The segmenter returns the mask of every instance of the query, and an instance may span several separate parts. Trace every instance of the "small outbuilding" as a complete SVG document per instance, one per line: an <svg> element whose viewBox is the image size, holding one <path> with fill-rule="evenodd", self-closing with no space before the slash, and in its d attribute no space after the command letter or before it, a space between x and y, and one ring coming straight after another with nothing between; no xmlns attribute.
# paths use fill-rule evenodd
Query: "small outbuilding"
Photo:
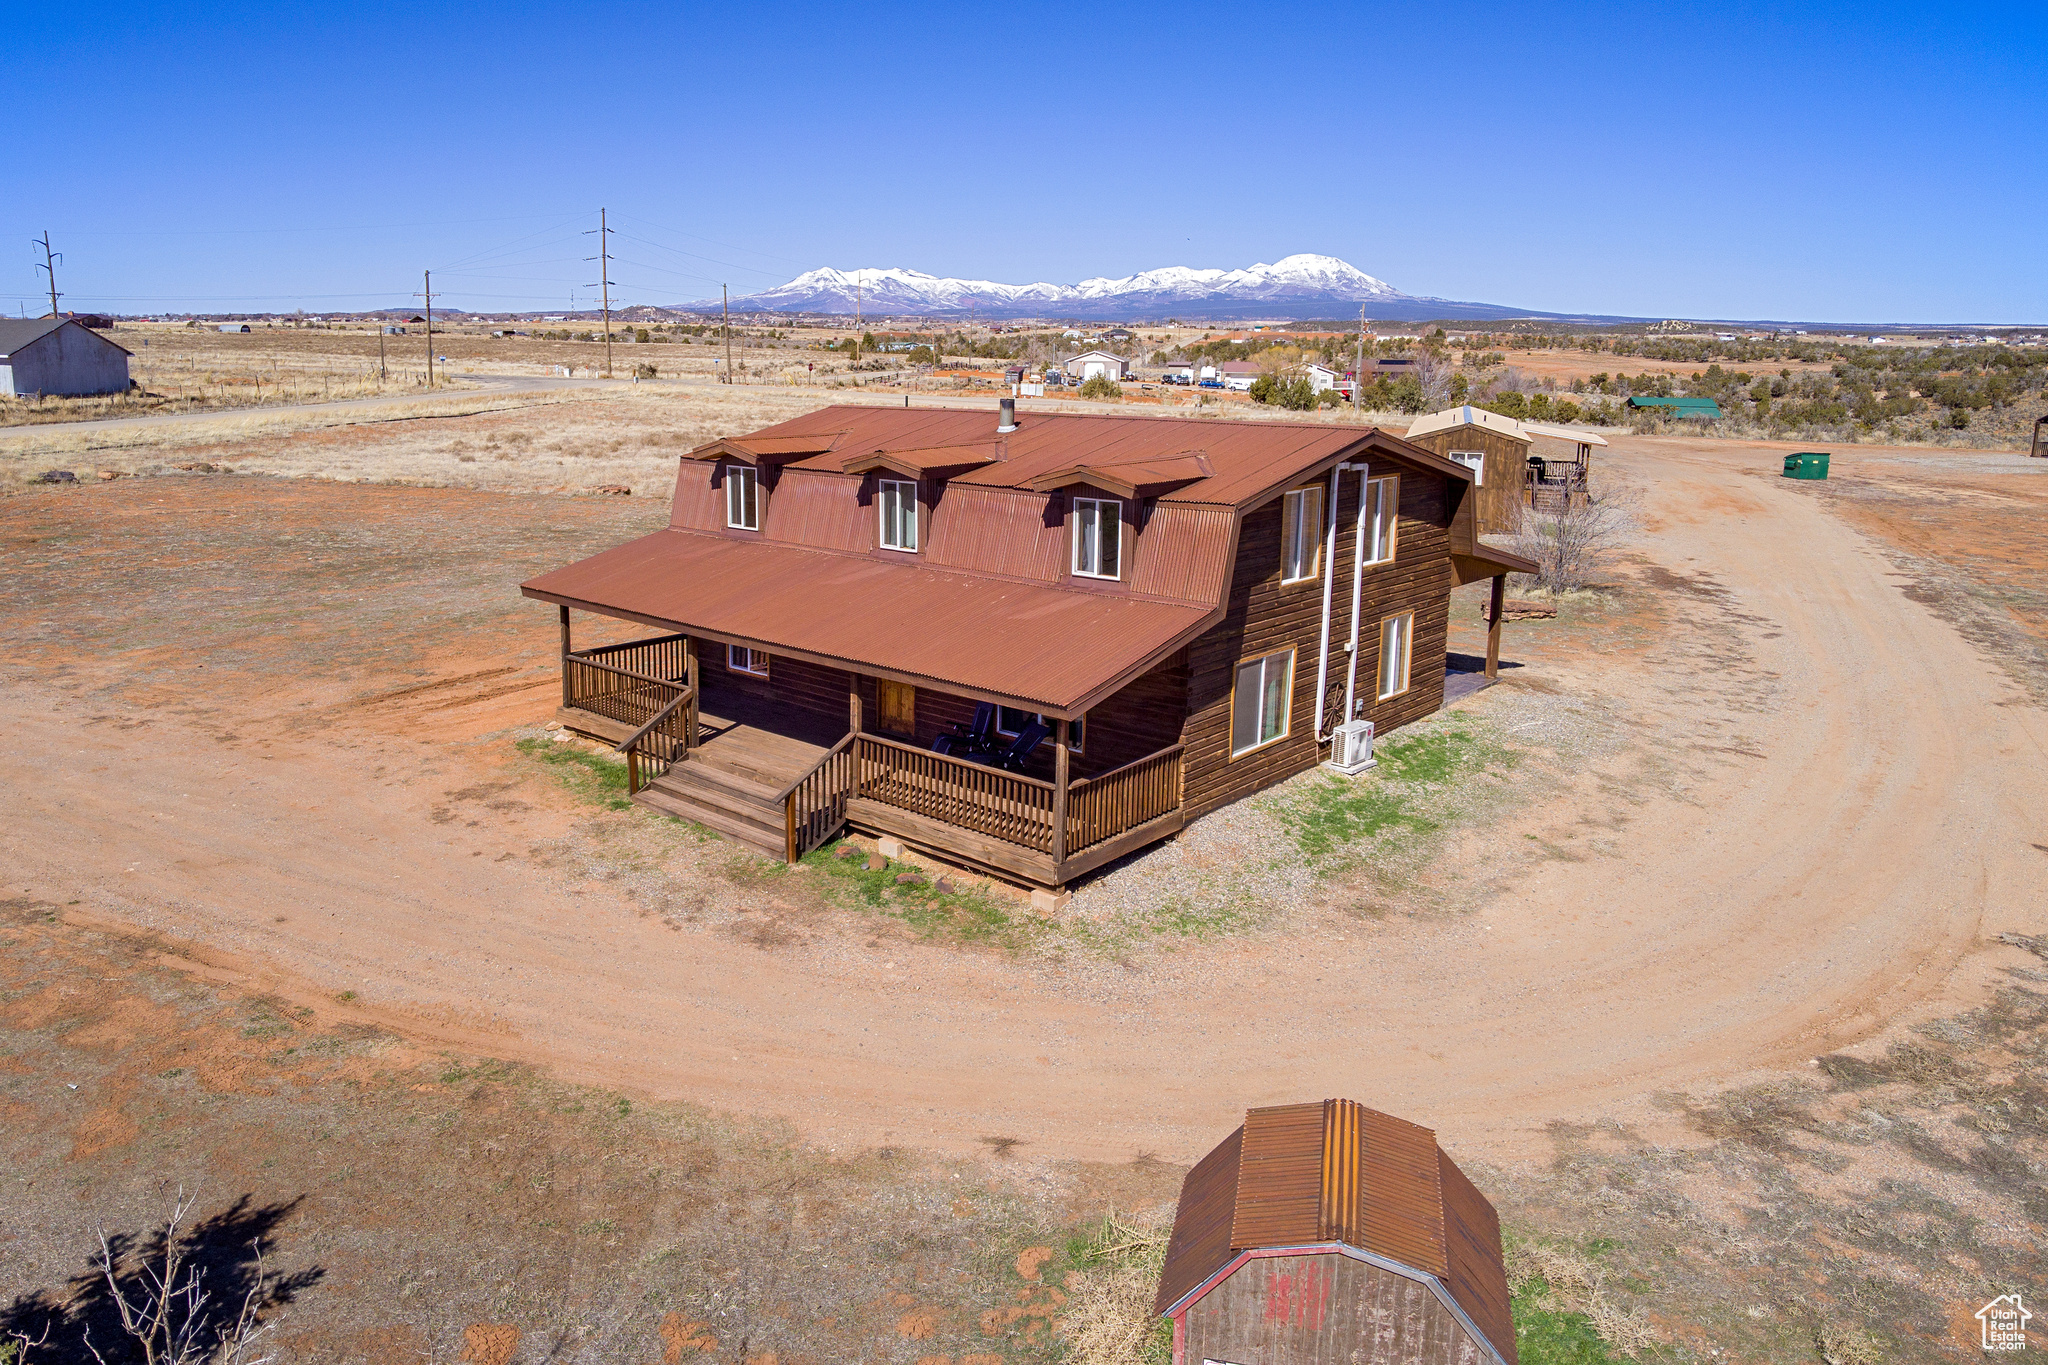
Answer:
<svg viewBox="0 0 2048 1365"><path fill-rule="evenodd" d="M1105 377L1113 381L1121 381L1128 377L1129 367L1128 360L1105 351L1087 351L1065 362L1064 370L1074 380L1082 382L1095 377Z"/></svg>
<svg viewBox="0 0 2048 1365"><path fill-rule="evenodd" d="M1627 399L1627 407L1632 410L1652 409L1671 417L1701 420L1719 420L1723 415L1715 399L1704 397L1671 397L1633 396Z"/></svg>
<svg viewBox="0 0 2048 1365"><path fill-rule="evenodd" d="M1474 472L1475 530L1480 535L1512 535L1519 530L1522 507L1555 513L1585 497L1592 448L1608 444L1599 434L1546 424L1520 421L1469 404L1420 417L1410 426L1406 439ZM1563 443L1571 451L1568 456L1554 446L1537 447L1538 439Z"/></svg>
<svg viewBox="0 0 2048 1365"><path fill-rule="evenodd" d="M89 396L126 392L130 386L129 363L132 352L71 318L45 318L30 320L0 319L0 397Z"/></svg>
<svg viewBox="0 0 2048 1365"><path fill-rule="evenodd" d="M1242 1125L1192 1169L1184 1183L1154 1309L1173 1321L1173 1365L1518 1365L1498 1218L1492 1206L1439 1146L1432 1131L1343 1099L1249 1110Z"/></svg>
<svg viewBox="0 0 2048 1365"><path fill-rule="evenodd" d="M1248 391L1256 380L1265 371L1257 364L1250 361L1229 361L1221 365L1220 374L1223 387L1231 390Z"/></svg>

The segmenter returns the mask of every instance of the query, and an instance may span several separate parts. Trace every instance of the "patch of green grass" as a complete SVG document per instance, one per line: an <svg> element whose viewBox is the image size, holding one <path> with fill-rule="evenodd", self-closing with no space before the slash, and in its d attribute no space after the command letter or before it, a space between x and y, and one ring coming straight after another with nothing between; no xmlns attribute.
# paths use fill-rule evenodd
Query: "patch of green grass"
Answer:
<svg viewBox="0 0 2048 1365"><path fill-rule="evenodd" d="M1551 1289L1540 1277L1531 1277L1513 1297L1511 1306L1516 1335L1516 1348L1521 1365L1620 1365L1586 1315L1543 1306L1550 1301Z"/></svg>
<svg viewBox="0 0 2048 1365"><path fill-rule="evenodd" d="M920 939L989 944L1006 947L1020 946L1023 928L982 885L964 885L943 893L936 888L934 875L902 863L890 862L881 869L869 869L864 853L843 859L835 855L845 841L833 841L802 857L800 864L820 874L830 895L844 903L883 913L908 926ZM913 883L899 883L897 878L908 871L921 879Z"/></svg>
<svg viewBox="0 0 2048 1365"><path fill-rule="evenodd" d="M581 798L614 810L629 810L632 804L627 794L628 772L624 761L588 751L574 744L536 738L518 740L515 745L520 751L549 768L568 789Z"/></svg>
<svg viewBox="0 0 2048 1365"><path fill-rule="evenodd" d="M1361 844L1404 833L1417 836L1438 832L1457 812L1431 796L1491 765L1512 766L1514 752L1459 723L1402 735L1377 746L1378 766L1355 777L1320 776L1298 797L1276 809L1302 854L1313 862L1328 861Z"/></svg>

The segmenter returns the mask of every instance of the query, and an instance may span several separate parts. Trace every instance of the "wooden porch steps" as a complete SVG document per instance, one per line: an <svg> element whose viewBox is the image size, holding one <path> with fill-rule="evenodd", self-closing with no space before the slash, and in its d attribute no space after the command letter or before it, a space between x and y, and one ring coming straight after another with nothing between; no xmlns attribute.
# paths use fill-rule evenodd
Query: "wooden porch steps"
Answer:
<svg viewBox="0 0 2048 1365"><path fill-rule="evenodd" d="M698 823L725 837L779 861L784 857L786 835L784 806L774 799L776 790L742 775L704 763L695 755L672 767L633 796L635 801L657 811Z"/></svg>

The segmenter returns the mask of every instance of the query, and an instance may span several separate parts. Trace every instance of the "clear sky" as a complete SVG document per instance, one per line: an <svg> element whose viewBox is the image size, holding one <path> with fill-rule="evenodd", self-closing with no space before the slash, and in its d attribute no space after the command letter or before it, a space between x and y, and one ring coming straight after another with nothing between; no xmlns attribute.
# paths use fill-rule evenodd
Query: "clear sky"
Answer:
<svg viewBox="0 0 2048 1365"><path fill-rule="evenodd" d="M1076 280L1167 265L1236 267L1304 251L1336 255L1408 292L1556 311L1835 321L2048 321L2048 2L1595 5L747 5L228 5L142 7L5 4L0 68L10 99L10 153L0 165L0 309L48 309L30 237L53 233L66 306L83 310L351 309L408 304L432 267L438 303L486 310L590 306L597 208L618 227L615 298L663 304L765 288L813 266L893 266L1012 282Z"/></svg>

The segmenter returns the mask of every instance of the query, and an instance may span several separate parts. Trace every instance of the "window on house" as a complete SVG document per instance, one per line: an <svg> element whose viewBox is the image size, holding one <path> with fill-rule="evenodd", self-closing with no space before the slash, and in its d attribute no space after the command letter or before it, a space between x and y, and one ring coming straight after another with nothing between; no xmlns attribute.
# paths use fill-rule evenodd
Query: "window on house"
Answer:
<svg viewBox="0 0 2048 1365"><path fill-rule="evenodd" d="M729 670L761 677L769 676L770 657L767 653L736 645L728 645L727 663Z"/></svg>
<svg viewBox="0 0 2048 1365"><path fill-rule="evenodd" d="M1368 479L1366 491L1366 563L1377 564L1393 561L1396 551L1397 514L1399 499L1399 476Z"/></svg>
<svg viewBox="0 0 2048 1365"><path fill-rule="evenodd" d="M1073 544L1073 571L1076 575L1113 579L1120 577L1120 501L1082 498L1074 501L1072 538Z"/></svg>
<svg viewBox="0 0 2048 1365"><path fill-rule="evenodd" d="M1234 756L1286 737L1288 731L1294 651L1289 650L1238 664L1233 689L1231 750Z"/></svg>
<svg viewBox="0 0 2048 1365"><path fill-rule="evenodd" d="M753 466L729 465L725 472L729 527L752 530L759 530L758 503L758 472Z"/></svg>
<svg viewBox="0 0 2048 1365"><path fill-rule="evenodd" d="M1324 490L1320 485L1284 493L1282 501L1283 543L1283 583L1312 579L1320 575L1324 533Z"/></svg>
<svg viewBox="0 0 2048 1365"><path fill-rule="evenodd" d="M918 548L918 529L917 484L909 481L880 480L877 499L880 510L880 543L884 548L915 552Z"/></svg>
<svg viewBox="0 0 2048 1365"><path fill-rule="evenodd" d="M1015 738L1029 724L1034 721L1044 725L1049 733L1046 743L1050 743L1052 736L1057 734L1057 719L1040 713L1031 713L1008 707L998 707L996 725L998 733ZM1085 716L1069 721L1071 752L1081 752L1084 746Z"/></svg>
<svg viewBox="0 0 2048 1365"><path fill-rule="evenodd" d="M1384 618L1381 629L1378 698L1383 701L1405 693L1410 685L1412 633L1414 617L1412 611Z"/></svg>
<svg viewBox="0 0 2048 1365"><path fill-rule="evenodd" d="M1484 452L1458 451L1451 451L1448 456L1450 461L1464 466L1472 472L1474 486L1484 486Z"/></svg>

